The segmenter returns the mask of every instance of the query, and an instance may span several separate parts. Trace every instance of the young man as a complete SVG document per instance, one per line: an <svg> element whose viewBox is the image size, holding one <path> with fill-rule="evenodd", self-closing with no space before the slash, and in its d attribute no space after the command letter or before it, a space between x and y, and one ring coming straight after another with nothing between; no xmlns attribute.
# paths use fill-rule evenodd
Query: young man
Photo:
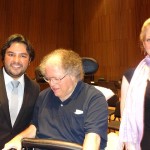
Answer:
<svg viewBox="0 0 150 150"><path fill-rule="evenodd" d="M22 35L18 34L13 34L15 35L11 35L1 49L1 54L3 65L2 69L0 71L0 149L2 149L3 148L5 143L7 142L19 133L28 127L31 120L32 115L35 103L36 100L39 94L39 86L26 75L25 73L31 61L33 61L35 55L34 50L27 39L25 39ZM12 93L13 89L12 82L18 82L17 93Z"/></svg>

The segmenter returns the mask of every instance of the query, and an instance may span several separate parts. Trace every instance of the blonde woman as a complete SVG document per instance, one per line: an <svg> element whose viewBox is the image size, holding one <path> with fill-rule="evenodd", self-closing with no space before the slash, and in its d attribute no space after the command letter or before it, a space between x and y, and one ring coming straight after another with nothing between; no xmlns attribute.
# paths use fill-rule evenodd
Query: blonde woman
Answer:
<svg viewBox="0 0 150 150"><path fill-rule="evenodd" d="M119 149L123 149L123 148L125 144L126 149L131 150L148 150L150 146L150 18L144 22L144 23L141 29L140 38L142 49L146 55L146 56L139 64L135 69L131 69L126 72L123 77L121 91L121 108L122 120L119 133L119 137L120 145Z"/></svg>

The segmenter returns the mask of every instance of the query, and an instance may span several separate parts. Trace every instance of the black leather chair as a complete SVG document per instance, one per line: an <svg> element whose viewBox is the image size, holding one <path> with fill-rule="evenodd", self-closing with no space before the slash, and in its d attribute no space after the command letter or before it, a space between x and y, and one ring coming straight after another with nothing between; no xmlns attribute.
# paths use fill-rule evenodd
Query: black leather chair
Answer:
<svg viewBox="0 0 150 150"><path fill-rule="evenodd" d="M82 57L83 68L86 75L92 74L96 73L99 67L99 66L97 62L94 58L88 57Z"/></svg>
<svg viewBox="0 0 150 150"><path fill-rule="evenodd" d="M25 150L31 149L30 150L32 149L30 148L37 148L47 150L82 150L82 146L78 144L69 142L62 141L56 140L44 139L28 138L24 138L22 141L22 148L23 146Z"/></svg>
<svg viewBox="0 0 150 150"><path fill-rule="evenodd" d="M94 75L97 71L99 69L99 65L97 61L93 58L89 57L82 57L83 69L85 74L84 79L85 82L90 83L92 81L94 81Z"/></svg>
<svg viewBox="0 0 150 150"><path fill-rule="evenodd" d="M45 83L45 79L44 81L43 76L41 73L39 69L39 66L37 66L35 70L35 80L39 83Z"/></svg>

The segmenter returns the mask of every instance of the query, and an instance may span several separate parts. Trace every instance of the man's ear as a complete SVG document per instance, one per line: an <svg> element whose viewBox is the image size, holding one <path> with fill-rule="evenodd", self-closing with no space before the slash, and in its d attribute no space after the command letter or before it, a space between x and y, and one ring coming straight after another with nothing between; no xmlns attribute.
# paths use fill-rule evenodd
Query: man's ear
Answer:
<svg viewBox="0 0 150 150"><path fill-rule="evenodd" d="M28 66L29 64L30 66L31 60L31 58L29 58Z"/></svg>

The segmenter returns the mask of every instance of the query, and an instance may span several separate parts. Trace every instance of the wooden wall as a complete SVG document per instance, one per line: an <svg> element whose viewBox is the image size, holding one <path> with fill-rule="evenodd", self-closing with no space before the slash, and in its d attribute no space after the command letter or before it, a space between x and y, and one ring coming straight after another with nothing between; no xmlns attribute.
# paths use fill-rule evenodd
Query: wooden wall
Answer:
<svg viewBox="0 0 150 150"><path fill-rule="evenodd" d="M0 0L0 17L1 21L0 26L0 45L2 45L9 36L14 33L20 33L28 37L36 51L36 59L31 64L27 72L31 78L34 78L34 69L39 64L42 57L50 51L54 49L62 47L63 48L73 49L78 52L82 56L94 57L98 62L100 66L98 71L96 74L96 78L103 77L108 80L117 80L121 79L123 72L128 68L136 65L143 57L140 51L138 38L143 21L149 17L150 17L150 1L148 0L74 0Z"/></svg>
<svg viewBox="0 0 150 150"><path fill-rule="evenodd" d="M0 0L0 21L1 19L0 28L0 45L2 45L8 37L12 34L16 33L20 33L24 35L29 38L30 41L35 49L36 53L36 57L35 59L31 64L29 68L27 73L33 78L34 78L34 70L37 65L38 65L45 54L54 49L62 47L64 48L68 48L72 49L73 47L73 1L71 0L16 0Z"/></svg>
<svg viewBox="0 0 150 150"><path fill-rule="evenodd" d="M127 68L132 67L137 65L137 64L143 57L140 50L139 43L139 37L140 29L142 25L144 20L150 17L150 1L148 0L89 0L75 0L74 3L74 45L74 49L78 50L82 56L87 56L95 58L98 62L100 66L98 71L96 74L97 78L103 77L108 80L118 80L122 78L122 75Z"/></svg>

